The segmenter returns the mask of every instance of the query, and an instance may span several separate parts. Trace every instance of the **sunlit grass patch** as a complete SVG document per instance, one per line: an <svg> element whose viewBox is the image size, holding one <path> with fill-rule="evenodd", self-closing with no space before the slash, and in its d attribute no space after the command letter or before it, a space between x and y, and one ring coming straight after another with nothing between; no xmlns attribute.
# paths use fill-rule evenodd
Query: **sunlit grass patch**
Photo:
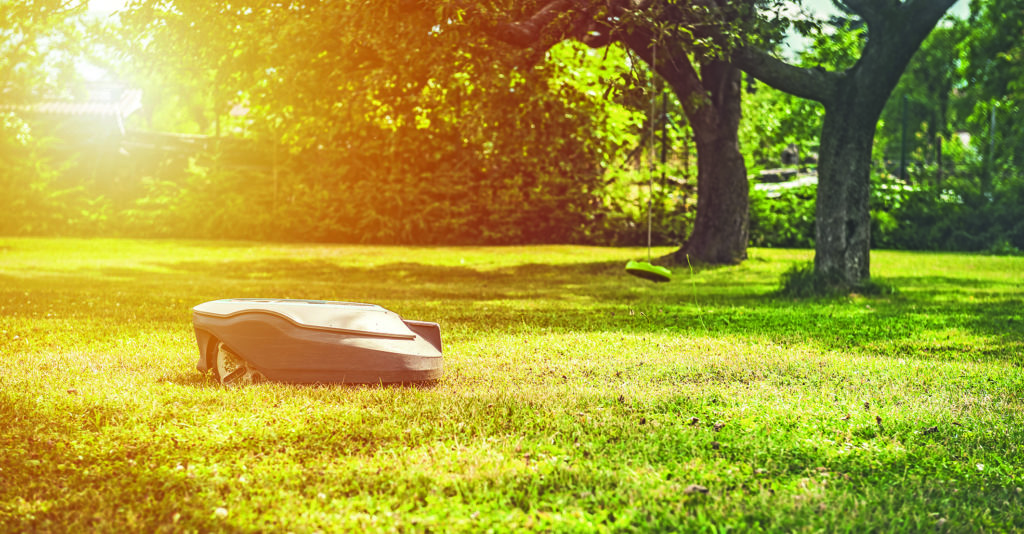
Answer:
<svg viewBox="0 0 1024 534"><path fill-rule="evenodd" d="M678 272L670 283L655 285L627 276L621 268L638 250L576 247L420 248L157 241L4 239L0 245L0 526L5 530L242 530L303 531L392 530L682 530L721 527L779 530L925 530L940 524L955 530L1024 530L1022 483L1024 360L1024 258L878 252L872 256L874 273L899 289L893 296L842 295L809 301L775 296L779 277L792 263L810 260L810 251L755 250L741 266ZM227 390L198 371L189 308L214 298L267 296L375 302L410 318L441 322L446 374L440 382L421 386L301 386L267 383Z"/></svg>

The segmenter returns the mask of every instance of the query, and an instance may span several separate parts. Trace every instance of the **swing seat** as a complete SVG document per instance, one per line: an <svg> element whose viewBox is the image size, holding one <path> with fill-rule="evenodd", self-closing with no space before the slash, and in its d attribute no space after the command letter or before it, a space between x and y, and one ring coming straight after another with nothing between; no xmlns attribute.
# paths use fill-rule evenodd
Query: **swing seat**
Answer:
<svg viewBox="0 0 1024 534"><path fill-rule="evenodd" d="M667 282L671 280L671 271L665 267L655 265L645 262L630 260L624 269L630 274L637 277L656 282Z"/></svg>

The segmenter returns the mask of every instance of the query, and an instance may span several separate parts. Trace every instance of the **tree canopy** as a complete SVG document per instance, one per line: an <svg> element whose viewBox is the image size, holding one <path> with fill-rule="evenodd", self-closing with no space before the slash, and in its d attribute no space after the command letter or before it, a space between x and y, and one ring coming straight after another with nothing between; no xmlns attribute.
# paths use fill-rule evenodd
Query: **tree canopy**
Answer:
<svg viewBox="0 0 1024 534"><path fill-rule="evenodd" d="M1017 120L1022 91L1020 13L1006 0L976 1L969 19L941 25L927 36L949 2L839 2L845 11L833 20L815 18L782 1L709 2L552 0L430 3L404 0L373 3L133 1L113 17L96 21L79 2L35 1L5 4L0 18L5 210L4 232L209 236L403 243L502 243L535 242L642 243L649 168L652 144L667 158L654 191L655 239L680 245L675 261L736 262L746 257L749 175L777 163L779 153L793 145L801 155L820 157L816 232L807 233L805 213L793 216L792 239L773 240L764 234L768 213L785 213L757 195L758 244L816 245L820 276L853 287L870 276L867 252L875 235L885 247L908 243L890 193L877 207L872 183L898 178L902 153L914 160L907 171L913 187L945 183L957 193L935 197L974 199L967 174L977 179L980 197L1009 205L1024 138ZM105 68L103 83L143 89L143 110L125 119L124 132L100 153L68 152L66 120L32 111L35 102L87 102L80 65L86 61ZM974 249L1016 242L1010 223L998 222L996 230L919 241ZM783 45L794 31L809 36L807 49L793 56Z"/></svg>
<svg viewBox="0 0 1024 534"><path fill-rule="evenodd" d="M186 3L134 2L123 17L124 40L136 35L131 56L160 107L189 111L195 131L253 139L277 157L273 179L264 178L266 212L287 220L281 238L295 232L315 239L413 242L535 242L589 240L591 220L609 210L602 189L602 160L626 149L622 136L606 135L598 125L623 114L576 84L557 79L575 59L570 51L533 68L521 68L524 58L504 55L445 21L448 14L426 3L397 1L376 3L276 4L237 2ZM205 208L251 193L238 186L253 176L219 176Z"/></svg>

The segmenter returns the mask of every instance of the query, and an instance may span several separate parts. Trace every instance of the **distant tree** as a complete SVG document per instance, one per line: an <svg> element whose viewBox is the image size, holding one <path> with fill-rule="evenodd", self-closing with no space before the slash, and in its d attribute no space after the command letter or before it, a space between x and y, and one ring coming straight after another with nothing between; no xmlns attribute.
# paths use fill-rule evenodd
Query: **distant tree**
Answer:
<svg viewBox="0 0 1024 534"><path fill-rule="evenodd" d="M75 77L74 61L85 45L78 17L85 12L86 3L64 0L0 0L0 103L14 103L26 101L61 90L68 90Z"/></svg>
<svg viewBox="0 0 1024 534"><path fill-rule="evenodd" d="M980 134L976 136L980 151L984 154L986 182L1003 168L1007 172L1018 172L1024 164L1024 121L1018 120L1024 110L1024 8L1019 0L979 0L971 3L972 11L966 23L967 28L959 59L963 67L962 103L969 108L962 110L972 130ZM990 132L994 115L996 129Z"/></svg>
<svg viewBox="0 0 1024 534"><path fill-rule="evenodd" d="M69 220L77 220L83 210L69 209L69 205L78 194L76 190L57 184L61 165L51 161L47 149L47 133L36 130L18 106L33 103L42 98L65 96L74 90L78 78L73 63L84 45L79 17L85 10L85 3L63 0L0 0L0 234L50 234Z"/></svg>

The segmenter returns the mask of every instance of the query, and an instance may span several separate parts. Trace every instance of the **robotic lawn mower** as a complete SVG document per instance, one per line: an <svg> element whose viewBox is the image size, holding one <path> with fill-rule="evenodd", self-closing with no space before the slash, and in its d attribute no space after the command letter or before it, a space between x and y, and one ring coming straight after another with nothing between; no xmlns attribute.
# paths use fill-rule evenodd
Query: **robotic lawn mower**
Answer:
<svg viewBox="0 0 1024 534"><path fill-rule="evenodd" d="M211 371L221 384L232 385L264 380L298 383L400 383L436 380L442 376L443 364L440 330L438 323L405 320L395 313L374 304L311 300L246 298L217 300L203 303L193 308L193 323L200 354L197 367L200 371Z"/></svg>

